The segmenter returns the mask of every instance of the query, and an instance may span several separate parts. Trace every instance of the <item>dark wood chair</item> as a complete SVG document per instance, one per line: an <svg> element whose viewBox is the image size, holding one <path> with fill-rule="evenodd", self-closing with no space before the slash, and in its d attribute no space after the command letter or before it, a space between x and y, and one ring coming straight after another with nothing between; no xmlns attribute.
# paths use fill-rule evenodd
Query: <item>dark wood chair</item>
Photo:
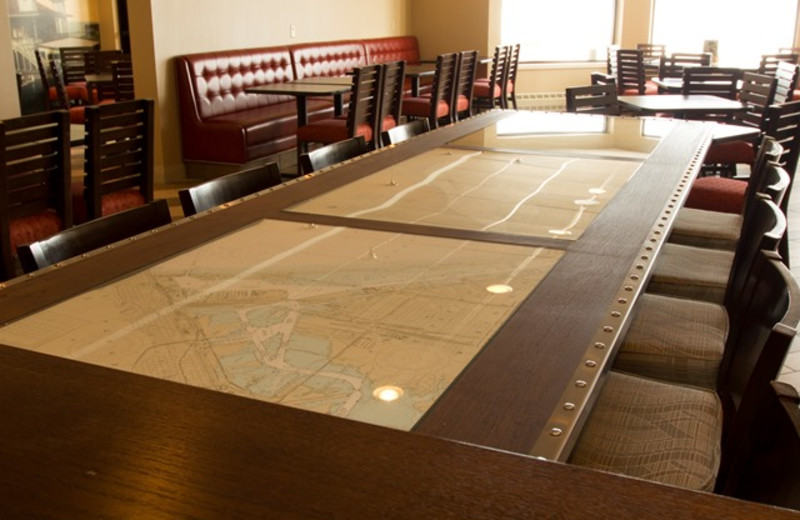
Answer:
<svg viewBox="0 0 800 520"><path fill-rule="evenodd" d="M479 78L475 80L473 91L473 103L476 108L483 108L487 109L500 108L503 106L503 90L502 86L509 57L509 48L506 46L497 46L495 48L490 70L489 76L485 78Z"/></svg>
<svg viewBox="0 0 800 520"><path fill-rule="evenodd" d="M355 68L353 72L353 80L347 115L312 122L297 129L297 147L298 165L301 156L309 151L309 143L331 144L358 136L362 136L370 148L377 148L379 135L375 130L380 126L378 122L382 87L381 83L382 75L382 65L371 65Z"/></svg>
<svg viewBox="0 0 800 520"><path fill-rule="evenodd" d="M363 136L356 136L356 137L340 141L320 147L300 156L300 165L303 173L311 173L346 160L354 158L367 152L368 148Z"/></svg>
<svg viewBox="0 0 800 520"><path fill-rule="evenodd" d="M96 46L92 48L80 47L62 47L59 49L60 65L63 72L63 79L66 84L86 84L85 76L87 72L86 69L86 61L85 56L87 52L99 49Z"/></svg>
<svg viewBox="0 0 800 520"><path fill-rule="evenodd" d="M408 118L428 118L431 128L437 128L441 122L452 123L451 108L455 83L455 79L458 57L458 53L448 53L437 56L436 68L430 96L404 97L402 112Z"/></svg>
<svg viewBox="0 0 800 520"><path fill-rule="evenodd" d="M378 124L374 130L374 135L380 136L382 132L389 130L401 124L402 110L402 105L404 94L405 72L406 61L385 62L382 66L382 90L380 98L380 106L378 116L376 120ZM382 145L380 138L377 144Z"/></svg>
<svg viewBox="0 0 800 520"><path fill-rule="evenodd" d="M50 60L50 66L53 80L57 95L58 103L58 107L66 109L68 111L71 124L85 124L85 105L78 104L78 100L70 97L70 93L65 83L60 64L54 60Z"/></svg>
<svg viewBox="0 0 800 520"><path fill-rule="evenodd" d="M111 66L114 61L130 60L130 56L125 54L120 50L91 50L84 53L84 66L85 74L106 74L111 73Z"/></svg>
<svg viewBox="0 0 800 520"><path fill-rule="evenodd" d="M642 43L636 44L636 49L642 51L645 69L646 73L651 74L649 73L656 74L660 65L660 61L666 54L666 46L662 44Z"/></svg>
<svg viewBox="0 0 800 520"><path fill-rule="evenodd" d="M454 122L473 115L472 104L475 79L478 61L478 51L463 51L459 53L454 92L453 98L450 104L451 108L450 118Z"/></svg>
<svg viewBox="0 0 800 520"><path fill-rule="evenodd" d="M273 162L260 166L223 176L186 189L182 189L178 193L184 215L188 217L195 214L269 188L281 183L280 171L277 163Z"/></svg>
<svg viewBox="0 0 800 520"><path fill-rule="evenodd" d="M713 95L730 99L737 99L739 90L738 83L742 76L742 69L731 68L709 67L687 67L683 73L683 81L682 92L684 95L701 94Z"/></svg>
<svg viewBox="0 0 800 520"><path fill-rule="evenodd" d="M152 100L137 100L86 107L85 172L82 198L74 188L76 222L81 223L83 215L79 213L80 201L85 202L85 218L91 220L153 201L154 195L154 104Z"/></svg>
<svg viewBox="0 0 800 520"><path fill-rule="evenodd" d="M618 95L639 95L656 94L658 90L656 85L647 80L644 65L643 51L635 49L618 49L615 51L616 59L616 72Z"/></svg>
<svg viewBox="0 0 800 520"><path fill-rule="evenodd" d="M58 108L67 108L62 106L56 85L51 80L48 71L49 65L40 51L37 48L34 52L41 83L43 89L45 110L50 110ZM85 103L89 101L88 91L85 85L65 85L64 88L68 99L78 102Z"/></svg>
<svg viewBox="0 0 800 520"><path fill-rule="evenodd" d="M503 108L509 108L509 101L514 109L518 109L516 94L516 83L519 66L520 50L520 44L509 45L507 68L506 66L505 79L503 82Z"/></svg>
<svg viewBox="0 0 800 520"><path fill-rule="evenodd" d="M798 73L800 66L786 61L779 61L774 74L776 79L776 90L774 98L774 103L782 103L793 100L798 81Z"/></svg>
<svg viewBox="0 0 800 520"><path fill-rule="evenodd" d="M129 60L114 61L111 66L111 70L113 81L114 96L115 101L126 101L135 99L134 83L132 62Z"/></svg>
<svg viewBox="0 0 800 520"><path fill-rule="evenodd" d="M590 85L608 85L610 84L616 86L616 77L613 75L605 73L595 71L595 72L590 73Z"/></svg>
<svg viewBox="0 0 800 520"><path fill-rule="evenodd" d="M426 133L430 130L428 119L418 119L395 127L382 133L382 145L385 146L393 145L409 139L412 137Z"/></svg>
<svg viewBox="0 0 800 520"><path fill-rule="evenodd" d="M658 72L658 76L661 80L676 78L682 80L684 71L688 68L695 67L708 67L711 63L711 53L674 53L669 56L663 56L660 61ZM667 93L670 89L659 87L659 93Z"/></svg>
<svg viewBox="0 0 800 520"><path fill-rule="evenodd" d="M16 248L21 245L45 238L72 225L70 186L69 118L66 111L52 111L0 121L0 281L16 276Z"/></svg>
<svg viewBox="0 0 800 520"><path fill-rule="evenodd" d="M761 56L761 59L759 64L758 73L772 75L774 76L779 62L784 61L797 65L800 57L797 53L780 53L778 54L766 54Z"/></svg>
<svg viewBox="0 0 800 520"><path fill-rule="evenodd" d="M750 421L740 420L733 428L732 437L722 458L725 464L717 484L717 492L744 500L759 502L781 507L800 510L800 397L797 390L789 384L773 381L763 401L742 403L742 408L757 406Z"/></svg>
<svg viewBox="0 0 800 520"><path fill-rule="evenodd" d="M17 252L24 272L28 273L63 261L170 223L171 217L168 203L164 198L156 201L84 223L64 230L45 239L17 247Z"/></svg>
<svg viewBox="0 0 800 520"><path fill-rule="evenodd" d="M566 88L565 92L566 98L566 112L616 115L620 113L619 106L617 100L617 90L615 84L608 84L604 85L596 84L598 85L579 86Z"/></svg>

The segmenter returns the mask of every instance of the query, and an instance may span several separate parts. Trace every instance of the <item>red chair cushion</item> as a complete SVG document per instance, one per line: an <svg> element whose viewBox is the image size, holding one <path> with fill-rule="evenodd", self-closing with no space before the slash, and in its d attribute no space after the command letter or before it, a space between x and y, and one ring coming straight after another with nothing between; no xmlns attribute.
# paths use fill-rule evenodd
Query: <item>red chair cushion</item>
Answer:
<svg viewBox="0 0 800 520"><path fill-rule="evenodd" d="M391 129L397 126L397 123L395 119L392 115L388 115L384 117L384 118L381 125L381 129L382 131L386 131Z"/></svg>
<svg viewBox="0 0 800 520"><path fill-rule="evenodd" d="M140 190L133 188L110 193L103 196L101 200L101 207L102 215L105 216L138 206L144 205L146 201Z"/></svg>
<svg viewBox="0 0 800 520"><path fill-rule="evenodd" d="M747 182L729 178L708 176L696 179L688 196L685 206L692 208L740 214L743 210Z"/></svg>
<svg viewBox="0 0 800 520"><path fill-rule="evenodd" d="M481 97L486 98L491 97L496 98L502 96L502 91L500 85L495 84L494 86L493 95L490 96L489 84L489 80L485 78L475 80L473 88L473 95L477 97Z"/></svg>
<svg viewBox="0 0 800 520"><path fill-rule="evenodd" d="M744 141L733 141L724 143L712 144L709 149L705 158L704 162L708 164L752 164L755 158L755 151L752 143Z"/></svg>
<svg viewBox="0 0 800 520"><path fill-rule="evenodd" d="M470 105L469 101L466 96L462 95L459 95L456 102L456 109L459 113L468 109Z"/></svg>
<svg viewBox="0 0 800 520"><path fill-rule="evenodd" d="M85 106L78 106L76 107L72 107L69 109L70 121L71 124L85 124Z"/></svg>
<svg viewBox="0 0 800 520"><path fill-rule="evenodd" d="M431 97L408 97L403 99L402 112L405 115L416 117L427 117L430 115L431 107ZM445 101L439 101L436 111L436 115L440 118L449 115L449 104Z"/></svg>
<svg viewBox="0 0 800 520"><path fill-rule="evenodd" d="M9 224L10 239L12 251L15 251L18 246L30 243L47 238L64 229L63 223L54 210L46 210L36 214L11 220Z"/></svg>

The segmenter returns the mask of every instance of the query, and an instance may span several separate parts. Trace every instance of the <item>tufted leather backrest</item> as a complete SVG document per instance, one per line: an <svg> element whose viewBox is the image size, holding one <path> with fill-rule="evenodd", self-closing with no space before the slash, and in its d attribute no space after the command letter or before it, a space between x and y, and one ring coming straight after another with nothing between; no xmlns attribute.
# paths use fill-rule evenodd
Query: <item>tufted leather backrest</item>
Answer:
<svg viewBox="0 0 800 520"><path fill-rule="evenodd" d="M290 51L294 68L295 77L298 79L321 76L327 77L338 76L343 76L350 72L356 67L367 65L365 48L362 42L358 40L344 40L342 41L305 43L291 46Z"/></svg>
<svg viewBox="0 0 800 520"><path fill-rule="evenodd" d="M201 120L210 117L242 110L291 100L290 96L279 96L245 93L243 89L258 85L286 82L295 79L288 46L276 47L232 50L186 55L177 58L178 86L182 110L193 110L196 118Z"/></svg>
<svg viewBox="0 0 800 520"><path fill-rule="evenodd" d="M385 63L395 61L405 61L410 65L420 63L420 55L418 41L416 36L398 36L394 37L375 38L363 40L367 58L367 63L372 64Z"/></svg>

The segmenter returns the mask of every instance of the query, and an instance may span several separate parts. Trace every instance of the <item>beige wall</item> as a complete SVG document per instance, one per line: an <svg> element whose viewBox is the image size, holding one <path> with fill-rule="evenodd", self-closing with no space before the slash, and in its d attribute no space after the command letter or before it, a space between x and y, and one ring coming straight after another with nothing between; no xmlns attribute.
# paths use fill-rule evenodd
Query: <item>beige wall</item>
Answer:
<svg viewBox="0 0 800 520"><path fill-rule="evenodd" d="M175 79L172 58L187 53L303 42L408 34L407 0L294 0L290 2L253 0L129 0L128 5L137 96L157 99L157 143L156 148L157 180L178 180L185 177L181 158L177 100L175 93ZM289 36L292 24L295 28L295 38Z"/></svg>
<svg viewBox="0 0 800 520"><path fill-rule="evenodd" d="M8 14L8 5L7 0L0 0L0 49L4 49L0 54L0 92L4 93L0 98L0 119L6 119L20 116L20 106L16 81L15 68L13 58L10 29L10 24Z"/></svg>

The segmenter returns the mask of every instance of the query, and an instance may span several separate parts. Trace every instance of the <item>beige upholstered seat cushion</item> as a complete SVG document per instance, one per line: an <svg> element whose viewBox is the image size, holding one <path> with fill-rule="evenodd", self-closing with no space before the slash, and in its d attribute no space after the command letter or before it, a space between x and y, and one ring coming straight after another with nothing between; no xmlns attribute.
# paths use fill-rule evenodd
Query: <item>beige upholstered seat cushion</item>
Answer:
<svg viewBox="0 0 800 520"><path fill-rule="evenodd" d="M683 208L678 213L670 237L670 242L686 245L718 249L734 250L738 241L743 221L743 216L737 214L690 208Z"/></svg>
<svg viewBox="0 0 800 520"><path fill-rule="evenodd" d="M614 369L668 382L686 384L714 390L729 328L728 315L724 307L718 304L645 293L637 302L635 315L614 362Z"/></svg>
<svg viewBox="0 0 800 520"><path fill-rule="evenodd" d="M663 248L654 267L652 276L647 288L648 292L668 295L716 303L723 303L734 255L733 251L703 248L667 243Z"/></svg>
<svg viewBox="0 0 800 520"><path fill-rule="evenodd" d="M569 463L695 490L711 491L714 486L720 458L720 444L722 425L722 411L718 396L713 392L681 385L674 385L611 371L608 375L595 405L574 448Z"/></svg>

